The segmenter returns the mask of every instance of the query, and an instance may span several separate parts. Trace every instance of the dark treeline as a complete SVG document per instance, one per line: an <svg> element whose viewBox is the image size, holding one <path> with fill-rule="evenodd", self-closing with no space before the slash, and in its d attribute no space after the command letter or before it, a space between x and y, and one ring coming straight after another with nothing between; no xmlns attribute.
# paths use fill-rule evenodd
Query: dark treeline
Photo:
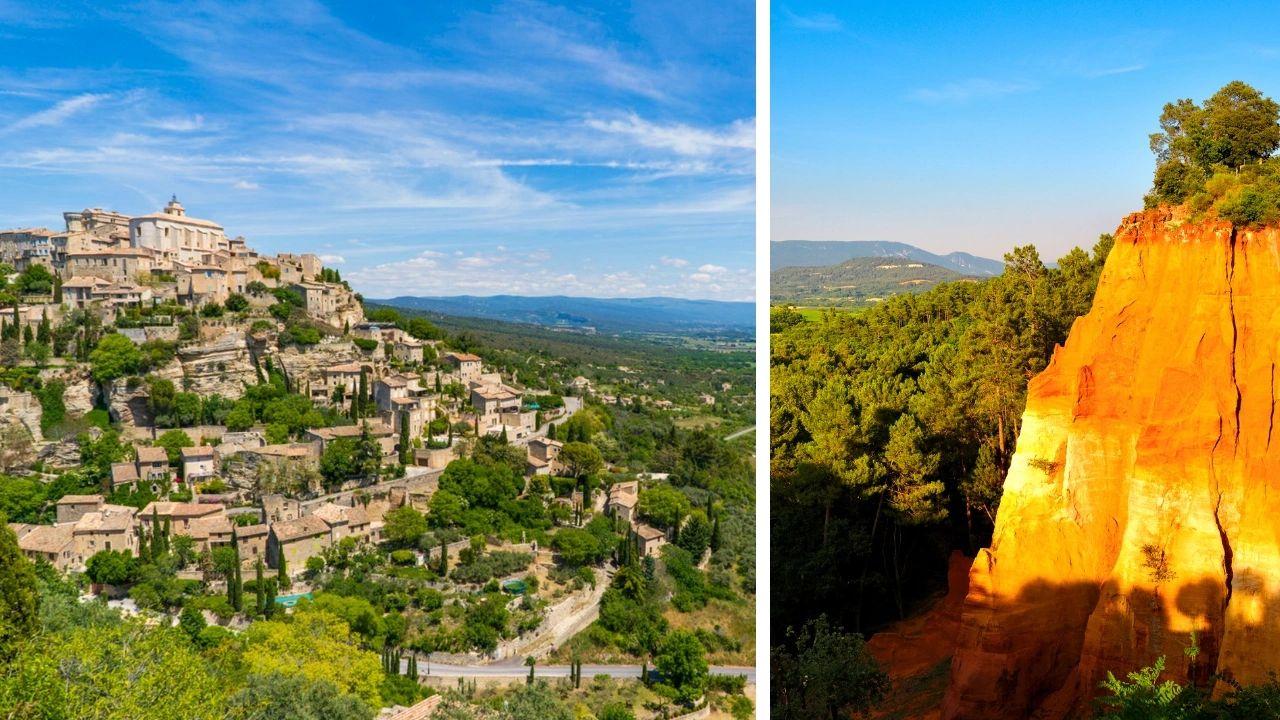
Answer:
<svg viewBox="0 0 1280 720"><path fill-rule="evenodd" d="M863 313L830 312L817 322L805 322L794 309L776 308L772 317L771 441L772 557L789 559L774 565L772 621L775 638L825 613L835 625L866 634L906 615L945 585L947 556L955 548L970 554L989 542L1004 475L1016 444L1029 379L1046 367L1055 346L1064 342L1074 320L1088 311L1113 237L1104 234L1090 253L1076 248L1048 269L1032 245L1008 253L1004 275L985 282L949 282L923 294L899 296Z"/></svg>

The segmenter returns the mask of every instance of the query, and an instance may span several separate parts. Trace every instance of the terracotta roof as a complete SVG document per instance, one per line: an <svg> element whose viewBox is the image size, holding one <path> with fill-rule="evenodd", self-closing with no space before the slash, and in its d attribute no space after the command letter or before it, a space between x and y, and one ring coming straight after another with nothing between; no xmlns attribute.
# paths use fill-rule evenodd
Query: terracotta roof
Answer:
<svg viewBox="0 0 1280 720"><path fill-rule="evenodd" d="M213 457L214 453L214 449L210 446L198 446L196 447L184 447L180 449L181 455L184 459L191 458Z"/></svg>
<svg viewBox="0 0 1280 720"><path fill-rule="evenodd" d="M443 701L443 695L437 694L429 697L408 708L402 710L386 719L387 720L428 720L434 716L437 710Z"/></svg>
<svg viewBox="0 0 1280 720"><path fill-rule="evenodd" d="M389 387L404 387L408 384L405 379L397 376L390 376L380 379L378 382Z"/></svg>
<svg viewBox="0 0 1280 720"><path fill-rule="evenodd" d="M264 524L254 524L256 525L243 526L237 527L236 531L237 537L242 539L246 538L250 538L267 535L270 529L268 525Z"/></svg>
<svg viewBox="0 0 1280 720"><path fill-rule="evenodd" d="M191 523L189 529L181 533L190 535L194 539L206 539L213 535L231 535L231 523L224 514L198 518Z"/></svg>
<svg viewBox="0 0 1280 720"><path fill-rule="evenodd" d="M293 520L277 522L271 525L271 530L280 542L286 542L327 533L329 532L329 526L321 517L310 515Z"/></svg>
<svg viewBox="0 0 1280 720"><path fill-rule="evenodd" d="M122 463L114 463L111 467L111 472L113 485L119 485L137 481L139 478L135 464L131 462L126 462Z"/></svg>
<svg viewBox="0 0 1280 720"><path fill-rule="evenodd" d="M146 506L139 514L144 519L152 517L153 512L161 517L184 518L195 518L222 513L223 509L219 504L184 503L162 501L154 501Z"/></svg>
<svg viewBox="0 0 1280 720"><path fill-rule="evenodd" d="M109 285L109 281L93 276L77 276L65 281L62 285L63 289L74 288L94 288L101 286Z"/></svg>
<svg viewBox="0 0 1280 720"><path fill-rule="evenodd" d="M445 354L445 358L451 359L460 362L481 362L481 358L479 356L469 353L464 353L450 352Z"/></svg>
<svg viewBox="0 0 1280 720"><path fill-rule="evenodd" d="M549 447L563 447L563 442L553 439L542 437L538 437L529 441L530 444L537 443Z"/></svg>
<svg viewBox="0 0 1280 720"><path fill-rule="evenodd" d="M313 511L312 515L320 518L331 526L339 523L348 521L346 509L333 503L325 503Z"/></svg>
<svg viewBox="0 0 1280 720"><path fill-rule="evenodd" d="M527 459L528 464L534 467L545 467L549 464L545 461L535 456L530 455Z"/></svg>
<svg viewBox="0 0 1280 720"><path fill-rule="evenodd" d="M102 532L126 532L135 524L135 513L131 507L128 512L120 510L107 510L88 513L77 522L74 527L74 534L80 534Z"/></svg>
<svg viewBox="0 0 1280 720"><path fill-rule="evenodd" d="M104 497L100 494L95 494L91 495L66 495L59 499L56 504L60 505L65 504L74 504L103 503Z"/></svg>
<svg viewBox="0 0 1280 720"><path fill-rule="evenodd" d="M363 367L358 363L347 363L331 366L323 369L323 372L328 373L359 373Z"/></svg>
<svg viewBox="0 0 1280 720"><path fill-rule="evenodd" d="M664 538L665 534L661 531L646 524L638 524L636 527L636 533L644 540L649 541Z"/></svg>
<svg viewBox="0 0 1280 720"><path fill-rule="evenodd" d="M20 538L18 542L20 550L50 554L63 552L68 546L74 542L73 529L71 525L53 526L40 525L34 528Z"/></svg>
<svg viewBox="0 0 1280 720"><path fill-rule="evenodd" d="M163 448L159 447L143 446L135 446L138 462L145 463L168 463L167 451Z"/></svg>

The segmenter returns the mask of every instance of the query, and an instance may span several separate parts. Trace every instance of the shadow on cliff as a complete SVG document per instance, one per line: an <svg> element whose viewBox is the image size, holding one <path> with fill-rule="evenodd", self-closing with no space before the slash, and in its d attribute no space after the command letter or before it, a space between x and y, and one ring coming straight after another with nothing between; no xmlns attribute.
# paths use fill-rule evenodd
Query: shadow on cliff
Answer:
<svg viewBox="0 0 1280 720"><path fill-rule="evenodd" d="M1027 584L1014 596L990 595L975 587L958 589L956 572L948 597L929 611L873 636L868 647L886 667L898 688L931 688L936 698L923 712L919 697L911 698L909 714L889 708L886 716L905 718L1091 718L1096 714L1096 698L1109 694L1098 685L1110 672L1120 679L1165 657L1166 667L1161 679L1211 690L1219 678L1232 678L1247 684L1265 681L1269 670L1257 650L1280 646L1280 596L1266 594L1266 578L1246 570L1233 576L1230 589L1222 577L1205 576L1192 580L1171 577L1151 586L1122 589L1113 581L1098 584L1066 583L1043 577ZM945 683L925 683L950 656L950 670Z"/></svg>

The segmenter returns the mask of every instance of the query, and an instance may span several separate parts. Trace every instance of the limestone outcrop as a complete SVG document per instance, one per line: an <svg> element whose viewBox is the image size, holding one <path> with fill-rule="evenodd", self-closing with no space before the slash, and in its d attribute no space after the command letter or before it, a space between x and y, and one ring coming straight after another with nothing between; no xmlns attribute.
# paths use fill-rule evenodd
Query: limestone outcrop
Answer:
<svg viewBox="0 0 1280 720"><path fill-rule="evenodd" d="M1085 710L1109 670L1118 676L1166 657L1166 678L1207 684L1216 672L1248 684L1267 680L1268 671L1280 668L1280 428L1276 428L1280 319L1280 228L1242 229L1218 218L1192 222L1178 209L1163 208L1130 215L1118 230L1090 312L1078 319L1047 369L1031 382L1017 450L1008 474L991 547L980 552L972 565L942 718L1070 717ZM1198 655L1184 654L1194 634Z"/></svg>

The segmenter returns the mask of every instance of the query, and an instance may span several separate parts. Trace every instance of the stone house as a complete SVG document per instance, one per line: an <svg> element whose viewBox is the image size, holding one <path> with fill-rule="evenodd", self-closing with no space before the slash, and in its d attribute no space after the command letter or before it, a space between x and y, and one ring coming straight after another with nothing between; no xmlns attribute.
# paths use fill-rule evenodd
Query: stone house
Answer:
<svg viewBox="0 0 1280 720"><path fill-rule="evenodd" d="M87 513L77 521L73 527L73 535L75 542L76 554L85 561L101 550L125 551L132 555L137 556L138 546L136 509L132 507L102 503L97 510Z"/></svg>
<svg viewBox="0 0 1280 720"><path fill-rule="evenodd" d="M83 566L83 559L77 555L75 548L74 529L72 525L53 526L20 524L9 524L18 537L19 550L29 559L33 561L45 560L62 572Z"/></svg>
<svg viewBox="0 0 1280 720"><path fill-rule="evenodd" d="M189 484L205 481L217 476L217 468L216 455L213 447L209 446L181 447L182 478Z"/></svg>
<svg viewBox="0 0 1280 720"><path fill-rule="evenodd" d="M297 572L303 569L307 560L322 553L332 542L329 525L320 516L309 515L290 520L272 523L266 543L268 563L275 569L278 557L283 553L287 572Z"/></svg>
<svg viewBox="0 0 1280 720"><path fill-rule="evenodd" d="M556 474L563 468L557 459L563 447L563 442L543 437L530 439L527 446L530 462L539 461L538 466L546 468L546 472L541 474Z"/></svg>
<svg viewBox="0 0 1280 720"><path fill-rule="evenodd" d="M640 552L642 556L650 556L657 557L662 546L667 544L665 533L646 524L641 523L635 526L635 532L638 539Z"/></svg>
<svg viewBox="0 0 1280 720"><path fill-rule="evenodd" d="M87 514L100 510L104 503L104 497L98 493L91 495L65 495L56 502L56 515L55 524L60 525L76 523Z"/></svg>
<svg viewBox="0 0 1280 720"><path fill-rule="evenodd" d="M162 526L165 520L169 520L171 534L189 534L193 522L200 518L224 514L223 505L211 503L186 503L166 501L154 501L143 508L138 517L141 524L148 526L149 533L155 530L149 526L154 519L158 519Z"/></svg>
<svg viewBox="0 0 1280 720"><path fill-rule="evenodd" d="M480 357L470 353L449 352L442 357L446 363L455 368L463 383L467 383L478 380L482 372L482 361Z"/></svg>
<svg viewBox="0 0 1280 720"><path fill-rule="evenodd" d="M616 483L610 487L607 496L606 511L630 524L635 524L636 510L638 503L638 481L633 481Z"/></svg>

